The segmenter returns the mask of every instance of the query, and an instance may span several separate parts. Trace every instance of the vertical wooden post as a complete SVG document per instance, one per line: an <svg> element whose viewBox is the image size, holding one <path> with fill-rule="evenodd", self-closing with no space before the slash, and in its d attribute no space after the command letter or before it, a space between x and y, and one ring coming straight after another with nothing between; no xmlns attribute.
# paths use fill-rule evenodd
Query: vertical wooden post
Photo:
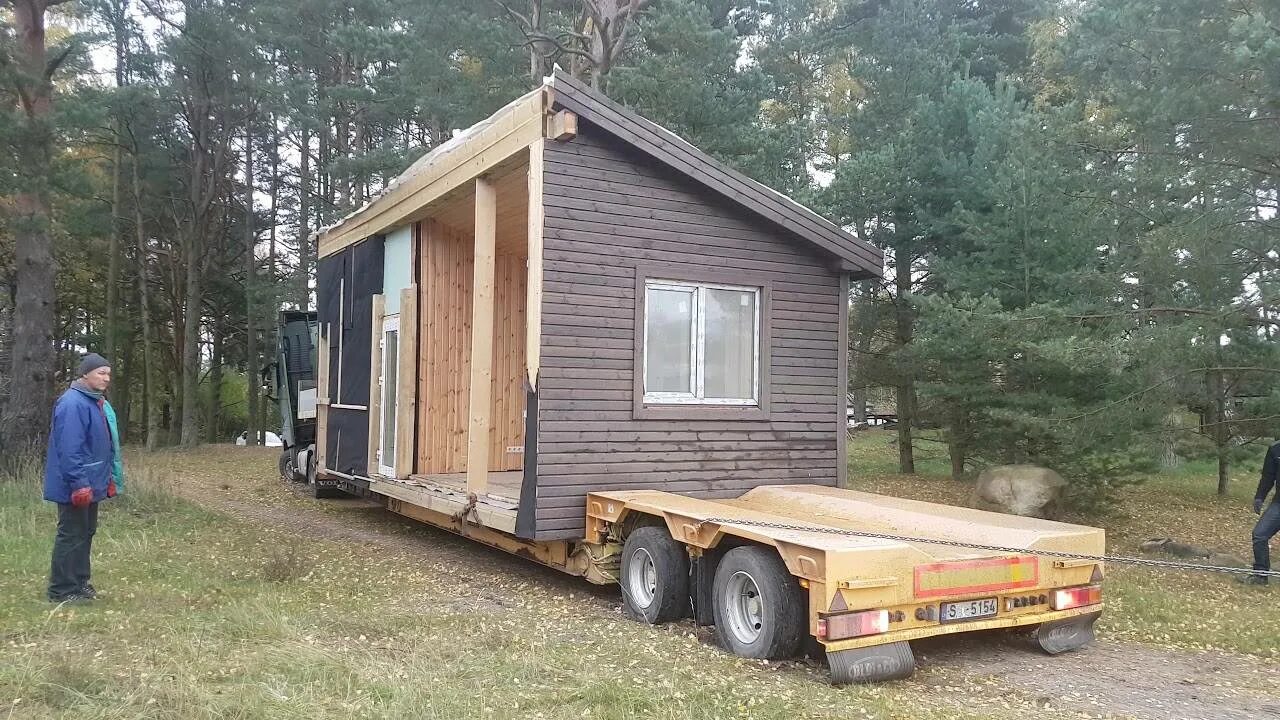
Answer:
<svg viewBox="0 0 1280 720"><path fill-rule="evenodd" d="M380 468L379 453L381 446L382 427L381 418L383 350L382 344L385 303L384 295L378 294L372 297L372 315L369 400L367 404L368 424L369 422L367 465L368 477L378 477Z"/></svg>
<svg viewBox="0 0 1280 720"><path fill-rule="evenodd" d="M416 382L417 356L416 351L418 322L417 305L418 299L417 284L412 284L401 290L399 339L400 355L398 362L397 380L398 386L395 390L397 401L397 411L394 467L398 478L403 479L414 473L414 460L416 404Z"/></svg>
<svg viewBox="0 0 1280 720"><path fill-rule="evenodd" d="M527 279L526 296L526 363L529 388L536 390L540 361L540 347L543 250L543 228L544 212L542 194L544 140L540 138L531 143L528 176Z"/></svg>
<svg viewBox="0 0 1280 720"><path fill-rule="evenodd" d="M492 365L495 285L496 223L496 191L494 185L486 178L477 178L475 192L475 225L469 411L467 466L467 492L483 495L487 488L490 424L490 405L492 390Z"/></svg>
<svg viewBox="0 0 1280 720"><path fill-rule="evenodd" d="M837 487L847 487L848 479L848 413L849 361L850 279L847 273L842 272L840 279L840 306L838 316L840 324L838 330L839 346L837 394L837 459Z"/></svg>

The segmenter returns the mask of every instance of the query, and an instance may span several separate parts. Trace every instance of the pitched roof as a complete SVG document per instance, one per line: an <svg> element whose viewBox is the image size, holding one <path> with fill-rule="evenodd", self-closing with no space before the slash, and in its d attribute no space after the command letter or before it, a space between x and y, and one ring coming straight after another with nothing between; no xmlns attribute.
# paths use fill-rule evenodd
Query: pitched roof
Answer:
<svg viewBox="0 0 1280 720"><path fill-rule="evenodd" d="M603 131L687 177L789 235L827 252L854 279L880 277L883 272L883 252L786 196L722 164L672 132L626 108L557 68L541 87L529 92L480 122L423 155L361 208L315 233L321 257L420 216L424 207L543 135L543 113L557 108L568 110Z"/></svg>
<svg viewBox="0 0 1280 720"><path fill-rule="evenodd" d="M839 259L843 268L855 279L879 277L883 274L883 253L880 249L853 236L835 224L788 197L732 169L701 151L674 133L624 107L557 68L549 83L553 90L552 109L560 108L570 111L604 131L786 232L823 250Z"/></svg>

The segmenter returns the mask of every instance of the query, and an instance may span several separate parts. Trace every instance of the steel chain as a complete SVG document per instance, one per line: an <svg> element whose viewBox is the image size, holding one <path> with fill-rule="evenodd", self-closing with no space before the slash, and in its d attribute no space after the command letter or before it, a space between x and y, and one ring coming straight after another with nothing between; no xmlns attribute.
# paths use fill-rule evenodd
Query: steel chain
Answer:
<svg viewBox="0 0 1280 720"><path fill-rule="evenodd" d="M1263 571L1246 568L1110 555L1091 555L1078 553L987 545L960 541L923 538L890 534L848 530L824 526L808 526L773 522L711 517L700 521L699 525L710 523L722 525L736 525L887 540L912 543L919 543L1003 553L1030 555L1137 566L1270 577L1280 577L1280 571L1271 570Z"/></svg>

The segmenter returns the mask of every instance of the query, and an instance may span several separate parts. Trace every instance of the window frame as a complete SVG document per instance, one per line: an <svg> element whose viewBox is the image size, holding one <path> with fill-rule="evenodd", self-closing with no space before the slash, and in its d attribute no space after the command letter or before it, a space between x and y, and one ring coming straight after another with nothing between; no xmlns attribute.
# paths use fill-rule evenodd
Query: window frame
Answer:
<svg viewBox="0 0 1280 720"><path fill-rule="evenodd" d="M767 279L727 272L701 271L663 267L637 267L636 271L633 417L643 419L768 419L770 406L771 284ZM699 350L705 351L705 318L704 309L706 290L755 292L754 399L705 398L705 358L699 357ZM646 392L645 384L647 364L648 336L647 312L649 288L691 291L695 301L693 326L690 339L691 383L692 393Z"/></svg>
<svg viewBox="0 0 1280 720"><path fill-rule="evenodd" d="M380 351L379 383L380 401L378 408L378 425L379 431L377 457L378 472L386 477L396 478L395 462L397 438L398 410L391 414L390 436L388 436L387 419L387 403L389 397L398 403L399 399L396 395L396 388L387 384L387 372L389 365L394 365L398 372L399 354L402 350L400 342L400 318L398 314L384 316L381 325L381 333L378 339ZM387 335L395 331L397 340L397 352L394 358L388 356L386 345ZM389 438L391 446L391 456L388 461L383 456Z"/></svg>

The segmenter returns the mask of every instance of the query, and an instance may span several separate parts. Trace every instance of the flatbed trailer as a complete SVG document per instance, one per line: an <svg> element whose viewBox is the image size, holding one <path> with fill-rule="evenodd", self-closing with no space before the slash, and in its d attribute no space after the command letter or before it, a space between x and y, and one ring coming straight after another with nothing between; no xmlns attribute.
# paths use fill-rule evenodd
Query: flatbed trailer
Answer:
<svg viewBox="0 0 1280 720"><path fill-rule="evenodd" d="M1034 628L1041 647L1053 653L1088 642L1101 605L1101 565L1038 556L1041 551L1102 552L1103 531L853 492L848 487L846 388L850 283L883 275L883 253L825 218L734 170L559 70L546 83L426 153L365 206L317 234L317 376L316 492L336 487L380 499L388 509L598 583L618 583L628 615L653 624L688 617L716 626L721 645L746 658L782 658L821 649L838 683L900 678L915 667L908 641L933 635L997 628ZM965 543L1013 549L999 552L964 547Z"/></svg>
<svg viewBox="0 0 1280 720"><path fill-rule="evenodd" d="M747 658L786 659L814 646L822 652L836 684L880 681L908 677L916 667L909 642L940 635L987 630L1027 630L1041 649L1052 655L1084 646L1094 639L1093 627L1102 610L1102 563L1089 560L1054 559L1054 554L1103 555L1105 540L1102 529L820 486L774 486L757 488L733 499L701 500L662 491L599 492L587 497L587 536L580 541L526 541L401 499L389 483L348 479L342 485L350 492L381 499L390 510L600 584L619 583L628 616L653 625L692 617L716 628L718 642L729 651ZM962 547L966 544L1023 548L1019 553L998 553ZM856 533L922 538L917 543L862 536Z"/></svg>

